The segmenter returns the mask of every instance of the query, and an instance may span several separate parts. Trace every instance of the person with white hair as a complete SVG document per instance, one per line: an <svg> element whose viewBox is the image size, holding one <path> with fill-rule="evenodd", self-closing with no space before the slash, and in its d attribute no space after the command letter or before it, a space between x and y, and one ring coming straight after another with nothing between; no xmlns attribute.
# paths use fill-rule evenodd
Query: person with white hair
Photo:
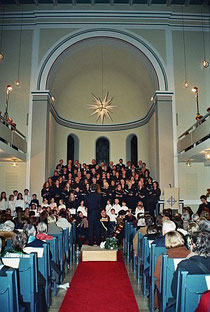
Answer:
<svg viewBox="0 0 210 312"><path fill-rule="evenodd" d="M46 223L44 222L40 222L37 226L37 233L36 238L42 240L46 241L47 240L52 240L53 238L53 236L47 234L47 232L48 228Z"/></svg>
<svg viewBox="0 0 210 312"><path fill-rule="evenodd" d="M68 222L67 217L67 215L66 210L63 209L59 212L58 217L58 221L56 223L57 227L64 229L68 228L69 230L69 234L71 230L71 228L72 226L70 222Z"/></svg>
<svg viewBox="0 0 210 312"><path fill-rule="evenodd" d="M176 229L176 225L173 221L169 220L167 220L163 222L162 229L162 236L161 236L155 240L154 240L152 244L155 244L157 248L158 247L165 247L165 234L169 232L177 230Z"/></svg>
<svg viewBox="0 0 210 312"><path fill-rule="evenodd" d="M0 230L0 236L5 238L6 239L11 239L12 235L13 237L15 225L13 221L9 220L8 220L6 221L2 224L2 226Z"/></svg>
<svg viewBox="0 0 210 312"><path fill-rule="evenodd" d="M28 242L26 243L31 243L32 241L36 239L36 230L34 225L30 224L27 224L23 227L23 231L27 234L28 238Z"/></svg>
<svg viewBox="0 0 210 312"><path fill-rule="evenodd" d="M58 234L62 232L63 230L62 228L56 225L56 221L57 221L55 216L51 215L50 216L49 215L47 219L48 223L48 229L47 233L50 234Z"/></svg>
<svg viewBox="0 0 210 312"><path fill-rule="evenodd" d="M31 224L26 224L28 225L24 226L23 231L27 234L28 238L27 246L25 247L40 247L42 248L45 242L43 240L39 239L36 238L36 230L35 226ZM45 223L43 227L41 222L41 225L39 227L39 234L41 229L42 230L45 229L47 225ZM51 252L50 253L51 255Z"/></svg>

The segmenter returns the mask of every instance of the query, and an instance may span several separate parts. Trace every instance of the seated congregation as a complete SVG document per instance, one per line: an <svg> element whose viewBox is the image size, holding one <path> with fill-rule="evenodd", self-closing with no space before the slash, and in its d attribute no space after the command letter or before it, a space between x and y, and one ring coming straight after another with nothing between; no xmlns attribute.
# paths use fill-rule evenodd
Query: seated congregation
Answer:
<svg viewBox="0 0 210 312"><path fill-rule="evenodd" d="M16 190L10 195L8 201L6 192L1 192L0 205L0 262L0 278L9 280L9 275L13 274L13 286L15 279L17 286L16 305L27 311L47 311L50 306L51 295L56 295L58 291L58 285L62 283L66 272L75 258L75 245L80 249L83 244L99 243L112 236L117 239L118 245L131 265L139 283L142 283L142 294L149 297L149 306L151 311L158 309L162 311L190 311L182 309L182 298L180 292L182 281L179 271L188 271L188 275L203 276L208 277L210 273L210 208L206 196L201 196L201 204L195 215L189 207L185 207L182 214L172 214L172 210L164 210L160 214L158 202L161 194L157 181L153 180L145 163L140 160L137 167L129 162L126 167L121 158L115 166L111 160L107 166L102 162L99 166L94 159L89 165L81 164L76 160L73 164L71 160L64 166L62 158L55 169L54 175L45 182L41 191L42 203L38 201L37 194L29 195L29 190L25 189L23 195ZM89 227L90 223L88 211L87 199L92 190L99 194L100 206L98 225L90 235ZM166 262L171 259L175 261L170 278L163 280L163 268L167 267ZM31 269L31 274L36 277L29 280L34 284L27 289L25 284L27 279L23 268L28 265ZM208 287L200 289L200 297L195 299L197 311L209 311L197 307L201 295ZM208 291L201 303L208 301L209 293ZM20 260L14 267L14 259ZM7 311L17 311L13 308ZM38 249L43 249L41 254ZM3 300L0 295L0 303Z"/></svg>

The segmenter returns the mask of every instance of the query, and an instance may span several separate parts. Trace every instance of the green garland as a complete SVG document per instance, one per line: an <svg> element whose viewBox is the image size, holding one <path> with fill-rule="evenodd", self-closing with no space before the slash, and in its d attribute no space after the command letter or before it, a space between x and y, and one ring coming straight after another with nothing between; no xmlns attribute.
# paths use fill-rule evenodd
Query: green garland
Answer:
<svg viewBox="0 0 210 312"><path fill-rule="evenodd" d="M105 249L114 250L118 249L117 240L117 239L113 237L111 238L107 238L105 242L105 246L104 244Z"/></svg>

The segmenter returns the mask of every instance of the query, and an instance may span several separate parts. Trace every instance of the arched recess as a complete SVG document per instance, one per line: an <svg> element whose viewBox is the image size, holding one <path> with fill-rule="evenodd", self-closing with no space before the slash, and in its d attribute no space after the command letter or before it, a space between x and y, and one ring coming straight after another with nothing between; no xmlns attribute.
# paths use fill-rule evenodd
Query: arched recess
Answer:
<svg viewBox="0 0 210 312"><path fill-rule="evenodd" d="M79 159L79 138L74 134L70 134L67 139L67 161L70 160L72 160L73 163L74 161Z"/></svg>
<svg viewBox="0 0 210 312"><path fill-rule="evenodd" d="M110 149L109 151L110 147L109 140L105 137L101 137L97 139L96 144L96 161L97 163L101 163L103 161L107 166L109 162Z"/></svg>
<svg viewBox="0 0 210 312"><path fill-rule="evenodd" d="M117 39L126 42L132 46L138 49L145 57L149 62L151 66L150 70L156 77L158 81L158 85L157 90L162 91L168 91L168 81L164 63L161 57L157 51L144 39L130 32L117 29L105 29L97 28L95 29L89 29L75 32L71 34L64 37L58 42L48 51L44 57L38 70L37 89L42 91L46 90L50 90L50 84L56 71L56 65L60 65L59 64L65 56L69 49L76 44L87 39L100 37L101 38L106 37Z"/></svg>
<svg viewBox="0 0 210 312"><path fill-rule="evenodd" d="M132 161L130 162L136 165L137 165L138 161L138 139L136 135L135 134L131 134L127 137L126 142L126 157L127 161Z"/></svg>

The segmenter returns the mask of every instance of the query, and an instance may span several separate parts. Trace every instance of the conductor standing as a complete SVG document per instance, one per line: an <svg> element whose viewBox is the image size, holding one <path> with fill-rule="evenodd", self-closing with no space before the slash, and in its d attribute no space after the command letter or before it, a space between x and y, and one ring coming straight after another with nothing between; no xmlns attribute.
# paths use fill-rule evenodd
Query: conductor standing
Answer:
<svg viewBox="0 0 210 312"><path fill-rule="evenodd" d="M91 183L90 188L91 193L86 196L85 201L85 207L89 208L88 209L88 217L89 237L89 245L92 246L93 246L94 240L94 229L95 231L96 237L96 241L97 245L100 245L100 209L101 199L101 195L96 192L97 188L97 186L96 184L92 184Z"/></svg>

